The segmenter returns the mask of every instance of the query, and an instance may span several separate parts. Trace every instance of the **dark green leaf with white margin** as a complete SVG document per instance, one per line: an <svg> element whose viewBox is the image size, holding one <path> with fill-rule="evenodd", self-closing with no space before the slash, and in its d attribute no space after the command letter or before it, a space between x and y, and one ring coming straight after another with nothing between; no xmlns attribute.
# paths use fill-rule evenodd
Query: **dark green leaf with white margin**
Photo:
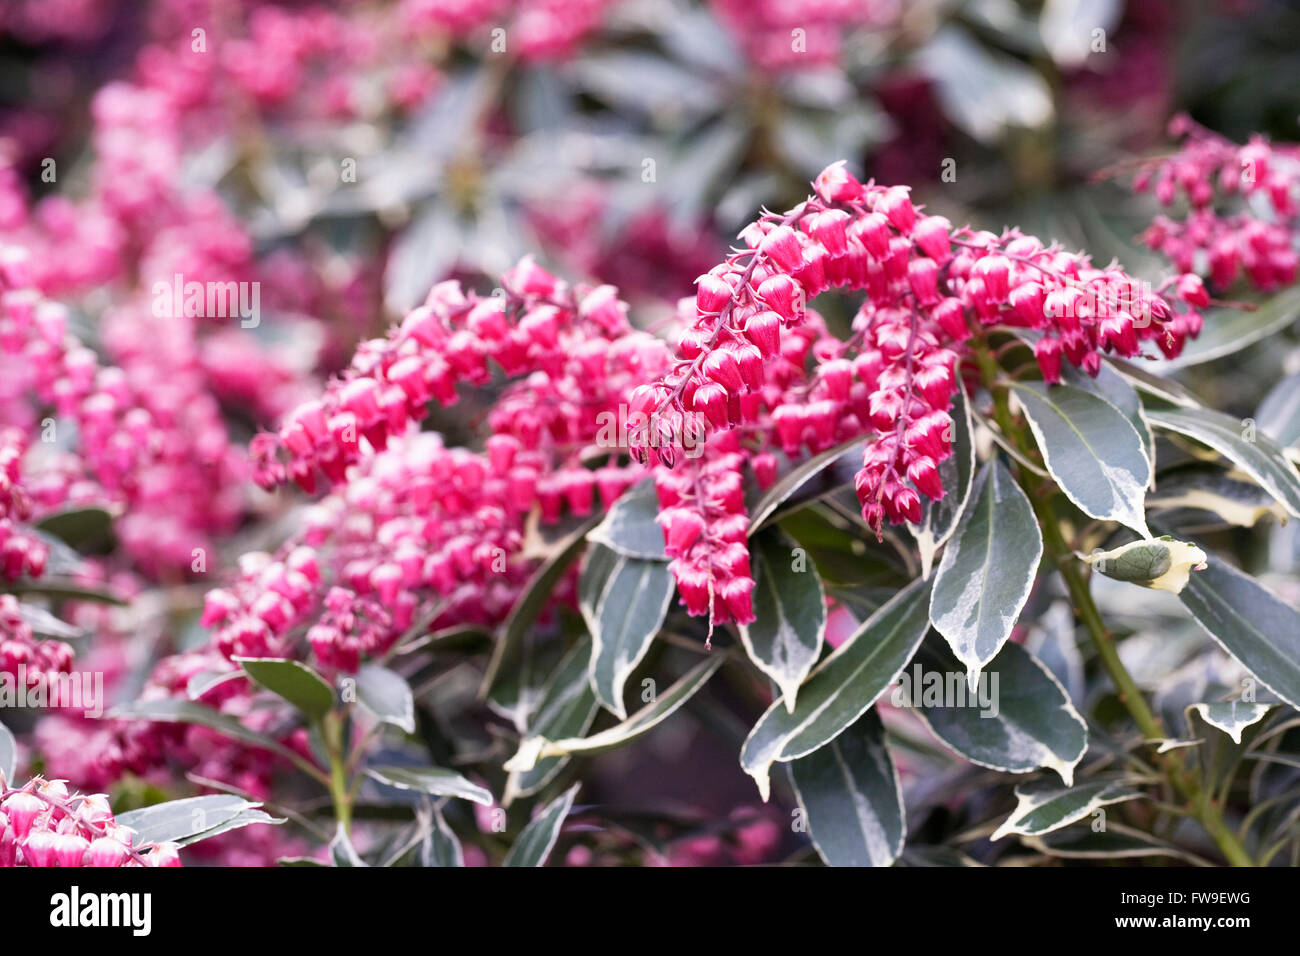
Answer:
<svg viewBox="0 0 1300 956"><path fill-rule="evenodd" d="M944 744L975 764L1006 772L1026 773L1042 767L1056 771L1068 787L1072 783L1074 770L1087 748L1087 724L1071 704L1064 689L1047 668L1018 644L1008 643L984 671L975 695L959 680L961 666L944 643L932 637L923 644L909 673L913 685L916 665L920 664L923 674L937 671L946 692L938 698L926 697L927 678L922 677L919 690L911 686L911 695L900 695L905 703L920 698L916 712Z"/></svg>
<svg viewBox="0 0 1300 956"><path fill-rule="evenodd" d="M1242 744L1242 734L1244 730L1264 718L1273 705L1267 703L1233 701L1216 703L1199 703L1191 706L1206 723L1224 732L1237 744Z"/></svg>
<svg viewBox="0 0 1300 956"><path fill-rule="evenodd" d="M1264 685L1291 705L1300 707L1300 613L1248 575L1234 568L1215 554L1205 570L1196 573L1178 596L1201 626L1227 651L1243 664Z"/></svg>
<svg viewBox="0 0 1300 956"><path fill-rule="evenodd" d="M1295 372L1285 377L1275 385L1260 405L1256 414L1257 426L1282 448L1294 448L1300 445L1300 372Z"/></svg>
<svg viewBox="0 0 1300 956"><path fill-rule="evenodd" d="M1081 824L1053 831L1040 837L1023 837L1022 842L1028 847L1052 857L1068 859L1093 859L1108 860L1138 858L1155 856L1170 857L1205 866L1203 861L1172 845L1140 830L1115 822L1107 822L1105 831L1094 831L1090 824Z"/></svg>
<svg viewBox="0 0 1300 956"><path fill-rule="evenodd" d="M0 722L0 777L10 785L13 784L17 758L17 748L15 736Z"/></svg>
<svg viewBox="0 0 1300 956"><path fill-rule="evenodd" d="M312 721L319 720L333 708L334 694L330 686L317 672L300 662L273 658L253 658L238 657L234 659L256 684L274 693L294 706Z"/></svg>
<svg viewBox="0 0 1300 956"><path fill-rule="evenodd" d="M437 805L430 805L427 809L417 811L417 818L429 817L427 821L422 820L425 824L424 835L420 847L419 858L421 866L430 867L451 868L464 866L463 850L459 840L449 826Z"/></svg>
<svg viewBox="0 0 1300 956"><path fill-rule="evenodd" d="M135 844L174 842L185 845L237 828L257 823L277 824L284 822L268 815L260 809L261 804L248 801L239 796L227 794L215 794L174 800L119 814L116 819L117 824L130 828L136 835Z"/></svg>
<svg viewBox="0 0 1300 956"><path fill-rule="evenodd" d="M627 680L648 651L665 618L674 589L674 582L666 562L627 557L601 544L591 544L579 583L580 609L594 640L588 670L591 685L600 703L620 718L627 717L622 693Z"/></svg>
<svg viewBox="0 0 1300 956"><path fill-rule="evenodd" d="M1300 516L1300 474L1275 442L1255 426L1253 435L1251 426L1227 415L1206 409L1166 408L1147 407L1147 419L1153 426L1184 435L1213 449L1233 461L1279 501L1292 515Z"/></svg>
<svg viewBox="0 0 1300 956"><path fill-rule="evenodd" d="M528 672L531 662L526 636L542 609L553 597L555 588L572 563L582 553L588 535L598 520L593 515L557 544L553 552L530 577L509 615L502 624L480 687L480 696L489 699L489 703L514 722L517 729L523 730L530 704L528 692Z"/></svg>
<svg viewBox="0 0 1300 956"><path fill-rule="evenodd" d="M1143 405L1135 387L1107 363L1103 362L1096 377L1091 376L1067 362L1063 369L1063 380L1065 384L1093 394L1111 404L1123 414L1139 435L1149 468L1153 473L1155 465L1155 445L1154 434L1145 419Z"/></svg>
<svg viewBox="0 0 1300 956"><path fill-rule="evenodd" d="M1143 793L1131 786L1121 775L1104 775L1084 781L1072 787L1063 787L1050 779L1037 780L1018 785L1015 789L1017 807L989 839L995 841L1009 835L1041 836L1089 816L1100 807L1143 797Z"/></svg>
<svg viewBox="0 0 1300 956"><path fill-rule="evenodd" d="M703 686L726 659L726 655L715 651L690 670L670 687L626 720L595 735L555 740L538 737L527 738L521 744L519 750L505 765L505 769L512 772L527 772L547 758L573 754L589 754L617 748L647 733L682 706Z"/></svg>
<svg viewBox="0 0 1300 956"><path fill-rule="evenodd" d="M539 737L555 740L578 736L585 734L599 709L598 703L588 678L588 666L592 651L591 639L584 637L564 658L547 680L543 697L526 733L526 738ZM567 756L556 756L540 760L528 770L512 773L508 776L502 804L508 807L517 797L533 795L549 783L568 761ZM601 551L613 555L607 548L599 547Z"/></svg>
<svg viewBox="0 0 1300 956"><path fill-rule="evenodd" d="M1008 472L995 460L986 464L975 479L970 500L939 564L930 605L930 619L966 667L972 686L982 668L994 658L1009 637L1033 586L1042 552L1041 532L1029 501Z"/></svg>
<svg viewBox="0 0 1300 956"><path fill-rule="evenodd" d="M1120 522L1149 538L1143 502L1151 476L1149 451L1143 439L1124 412L1099 395L1068 385L1051 385L1035 382L1014 383L1011 389L1022 406L1051 475L1070 500L1091 517Z"/></svg>
<svg viewBox="0 0 1300 956"><path fill-rule="evenodd" d="M571 809L581 784L574 785L540 811L525 828L507 854L502 865L514 867L540 867L544 864L559 836L563 824Z"/></svg>
<svg viewBox="0 0 1300 956"><path fill-rule="evenodd" d="M869 711L827 745L790 763L793 781L800 805L804 810L813 844L827 865L847 867L890 866L902 852L906 836L905 813L899 777L885 743L884 727L874 711Z"/></svg>
<svg viewBox="0 0 1300 956"><path fill-rule="evenodd" d="M342 822L338 822L335 834L328 847L332 861L336 867L368 867L368 865L361 857L354 847Z"/></svg>
<svg viewBox="0 0 1300 956"><path fill-rule="evenodd" d="M361 667L355 679L358 703L384 723L392 724L409 733L414 733L415 727L413 693L407 681L397 673L375 664L367 664Z"/></svg>
<svg viewBox="0 0 1300 956"><path fill-rule="evenodd" d="M817 661L825 634L827 611L820 575L805 551L779 528L769 528L751 538L751 553L755 584L753 595L754 622L740 627L742 641L752 661L777 684L789 710L793 711L799 686Z"/></svg>
<svg viewBox="0 0 1300 956"><path fill-rule="evenodd" d="M1103 365L1112 368L1139 391L1145 394L1154 396L1175 405L1190 408L1201 407L1201 401L1190 391L1178 382L1153 373L1142 365L1116 356L1108 356L1103 361Z"/></svg>
<svg viewBox="0 0 1300 956"><path fill-rule="evenodd" d="M953 423L952 454L938 465L944 496L936 502L922 495L922 522L908 526L917 543L922 564L922 576L928 578L933 568L934 557L940 547L946 543L955 531L970 497L976 465L976 460L969 404L963 388L956 390L951 416Z"/></svg>
<svg viewBox="0 0 1300 956"><path fill-rule="evenodd" d="M1202 332L1194 339L1188 341L1180 354L1176 358L1148 363L1162 372L1201 364L1223 356L1235 353L1290 326L1300 315L1300 287L1293 287L1267 299L1254 310L1230 307L1212 309L1206 313Z"/></svg>
<svg viewBox="0 0 1300 956"><path fill-rule="evenodd" d="M449 796L469 800L490 807L494 801L490 791L474 783L455 771L438 767L381 766L368 768L366 774L384 785L435 796Z"/></svg>
<svg viewBox="0 0 1300 956"><path fill-rule="evenodd" d="M657 521L659 506L653 478L646 478L625 492L609 510L606 516L588 535L588 541L599 543L625 556L649 560L667 561L663 532Z"/></svg>
<svg viewBox="0 0 1300 956"><path fill-rule="evenodd" d="M930 583L918 579L896 594L814 670L802 686L794 712L789 711L780 698L770 706L751 731L741 749L741 767L754 779L765 802L769 798L771 765L805 756L830 742L865 713L894 680L920 644L929 627L927 613Z"/></svg>
<svg viewBox="0 0 1300 956"><path fill-rule="evenodd" d="M1285 509L1264 489L1252 481L1233 478L1241 472L1230 472L1216 464L1194 462L1157 474L1155 490L1147 494L1147 506L1149 511L1166 511L1176 509L1191 509L1212 512L1230 524L1242 527L1252 527L1267 515L1285 519Z"/></svg>

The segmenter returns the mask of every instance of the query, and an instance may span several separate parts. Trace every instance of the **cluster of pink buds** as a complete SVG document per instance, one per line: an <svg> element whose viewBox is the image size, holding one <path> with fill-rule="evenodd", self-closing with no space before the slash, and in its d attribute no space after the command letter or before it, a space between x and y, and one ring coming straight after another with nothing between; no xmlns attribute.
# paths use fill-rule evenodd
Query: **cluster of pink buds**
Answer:
<svg viewBox="0 0 1300 956"><path fill-rule="evenodd" d="M0 866L59 867L180 866L179 847L173 843L133 845L134 835L131 830L116 823L107 798L104 794L70 794L64 782L34 778L21 788L10 789L0 776Z"/></svg>
<svg viewBox="0 0 1300 956"><path fill-rule="evenodd" d="M70 646L60 641L37 639L31 625L25 618L17 598L9 594L0 594L0 674L12 675L25 674L29 683L41 679L49 679L59 674L71 672L73 652Z"/></svg>
<svg viewBox="0 0 1300 956"><path fill-rule="evenodd" d="M451 34L458 37L467 37L491 27L504 29L504 49L492 48L497 53L512 52L526 62L561 61L571 56L584 38L599 26L612 0L402 0L402 21L418 36ZM491 36L481 42L492 42Z"/></svg>
<svg viewBox="0 0 1300 956"><path fill-rule="evenodd" d="M1113 265L1098 269L1086 258L1011 229L1001 235L958 228L913 206L908 188L862 184L837 163L815 180L815 195L783 215L768 213L740 233L745 246L698 280L694 316L678 339L678 359L663 377L634 391L630 405L663 427L642 438L633 452L664 469L684 456L662 446L664 435L689 435L691 422L705 429L707 441L703 462L722 461L737 469L747 458L761 486L776 470L767 445L778 445L789 459L859 437L869 439L855 484L864 519L879 533L884 522L920 521L923 497L942 497L938 466L951 452L949 408L958 383L957 362L980 327L1020 327L1038 332L1035 352L1045 381L1058 382L1063 359L1095 376L1104 352L1135 357L1149 340L1172 356L1201 328L1199 309L1210 300L1196 275L1178 276L1153 291ZM719 564L678 562L678 584L694 614L710 607L715 618L739 615L716 604L722 585L737 597L745 585ZM807 302L832 286L865 291L866 299L846 342L830 338ZM742 444L711 455L707 448L734 431L747 437ZM665 527L686 540L700 523L682 520ZM706 569L712 590L698 588L696 577Z"/></svg>
<svg viewBox="0 0 1300 956"><path fill-rule="evenodd" d="M23 456L26 449L25 437L19 429L0 429L0 579L13 580L25 574L37 578L43 573L48 556L48 546L21 525L32 515L32 502L29 494L21 482Z"/></svg>
<svg viewBox="0 0 1300 956"><path fill-rule="evenodd" d="M1145 163L1133 182L1138 191L1152 190L1162 206L1172 206L1181 193L1190 211L1180 222L1161 214L1142 236L1148 246L1165 254L1182 272L1205 271L1216 289L1225 289L1243 274L1258 288L1271 291L1296 281L1300 259L1294 246L1300 223L1300 146L1274 144L1258 135L1242 146L1200 126L1184 115L1171 120L1170 134L1183 142L1174 155ZM1261 204L1272 210L1268 217L1261 215Z"/></svg>
<svg viewBox="0 0 1300 956"><path fill-rule="evenodd" d="M655 475L656 490L661 510L659 517L682 602L691 615L709 615L712 622L734 621L745 625L755 620L751 597L754 584L751 574L748 543L748 524L741 467L744 461L737 432L725 432L709 443L703 456L688 458L680 469L659 468Z"/></svg>
<svg viewBox="0 0 1300 956"><path fill-rule="evenodd" d="M879 28L896 21L902 9L897 0L810 0L796 5L779 0L710 0L710 4L719 20L728 28L755 67L766 70L809 70L839 63L846 32L854 29Z"/></svg>

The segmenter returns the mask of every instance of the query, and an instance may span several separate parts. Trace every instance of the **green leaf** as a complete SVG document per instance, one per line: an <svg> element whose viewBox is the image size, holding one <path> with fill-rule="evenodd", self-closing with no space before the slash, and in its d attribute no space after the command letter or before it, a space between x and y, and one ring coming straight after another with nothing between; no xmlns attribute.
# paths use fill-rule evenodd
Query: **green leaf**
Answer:
<svg viewBox="0 0 1300 956"><path fill-rule="evenodd" d="M812 498L831 490L842 483L841 466L848 465L855 471L860 466L864 441L860 438L854 438L822 452L792 467L769 487L751 510L749 533L752 535L765 525L780 507L798 494L801 501ZM829 474L830 481L813 481Z"/></svg>
<svg viewBox="0 0 1300 956"><path fill-rule="evenodd" d="M1222 647L1245 665L1264 685L1293 706L1300 706L1300 613L1246 574L1234 568L1216 555L1212 555L1207 568L1193 575L1179 597L1198 622Z"/></svg>
<svg viewBox="0 0 1300 956"><path fill-rule="evenodd" d="M628 557L596 543L590 547L579 585L580 609L594 640L588 673L591 685L602 705L621 718L627 717L622 695L626 681L647 653L666 616L674 589L674 581L666 563Z"/></svg>
<svg viewBox="0 0 1300 956"><path fill-rule="evenodd" d="M827 614L824 591L817 569L796 542L778 528L770 528L755 535L751 541L755 587L753 593L754 622L739 628L742 641L752 661L777 684L788 709L793 711L799 686L817 661L825 633Z"/></svg>
<svg viewBox="0 0 1300 956"><path fill-rule="evenodd" d="M1015 787L1017 806L1007 820L1002 823L989 839L995 841L1009 835L1037 836L1059 829L1088 816L1100 807L1143 797L1143 792L1128 785L1124 778L1116 775L1103 775L1080 783L1072 787L1063 787L1051 779L1035 780Z"/></svg>
<svg viewBox="0 0 1300 956"><path fill-rule="evenodd" d="M1250 435L1248 428L1238 419L1210 410L1173 408L1167 409L1147 408L1147 418L1153 426L1185 435L1217 451L1233 461L1278 500L1292 515L1300 516L1300 474L1273 440L1266 435L1257 432L1250 436L1254 441L1246 441L1244 435Z"/></svg>
<svg viewBox="0 0 1300 956"><path fill-rule="evenodd" d="M513 867L540 867L545 863L559 836L563 824L571 809L581 784L572 786L559 797L543 808L525 828L507 854L502 865Z"/></svg>
<svg viewBox="0 0 1300 956"><path fill-rule="evenodd" d="M1239 746L1242 742L1242 734L1244 730L1264 718L1273 705L1266 703L1233 701L1217 703L1198 703L1191 706L1206 723L1224 732Z"/></svg>
<svg viewBox="0 0 1300 956"><path fill-rule="evenodd" d="M186 845L238 828L258 823L279 824L285 821L271 817L260 809L262 804L248 801L241 797L227 794L216 794L174 800L119 814L115 819L118 824L129 828L136 833L135 844L173 842Z"/></svg>
<svg viewBox="0 0 1300 956"><path fill-rule="evenodd" d="M526 731L526 738L539 737L554 740L580 736L586 733L600 708L588 678L588 669L592 651L592 641L585 637L562 660L547 680L543 697ZM517 797L533 795L552 780L568 761L567 756L554 756L539 761L528 770L512 773L508 776L502 805L509 806Z"/></svg>
<svg viewBox="0 0 1300 956"><path fill-rule="evenodd" d="M850 638L814 669L803 685L793 713L779 700L773 702L748 735L741 750L741 767L754 779L765 802L769 797L771 764L800 758L827 744L859 718L889 686L914 653L928 629L927 610L930 584L922 579L910 584L871 616Z"/></svg>
<svg viewBox="0 0 1300 956"><path fill-rule="evenodd" d="M1214 513L1230 524L1251 528L1266 515L1285 516L1285 510L1268 492L1252 481L1238 480L1218 465L1196 462L1170 469L1157 476L1155 490L1147 494L1148 510L1196 509Z"/></svg>
<svg viewBox="0 0 1300 956"><path fill-rule="evenodd" d="M113 517L106 509L95 507L70 508L47 515L37 522L35 527L57 538L79 551L95 550L111 545L113 538Z"/></svg>
<svg viewBox="0 0 1300 956"><path fill-rule="evenodd" d="M318 721L333 708L334 694L329 684L313 669L297 661L272 658L258 658L234 657L234 661L239 664L254 682L279 696L297 708L312 721Z"/></svg>
<svg viewBox="0 0 1300 956"><path fill-rule="evenodd" d="M930 619L966 667L973 687L981 670L1007 641L1032 588L1042 551L1041 534L1030 503L1008 472L996 461L991 461L977 474L969 503L944 553L936 575L930 606Z"/></svg>
<svg viewBox="0 0 1300 956"><path fill-rule="evenodd" d="M14 781L14 775L16 771L17 753L17 746L15 736L0 722L0 779L12 785Z"/></svg>
<svg viewBox="0 0 1300 956"><path fill-rule="evenodd" d="M355 678L358 702L382 722L394 725L409 733L414 733L415 726L413 693L407 681L397 673L376 664L367 664L361 667Z"/></svg>
<svg viewBox="0 0 1300 956"><path fill-rule="evenodd" d="M1006 772L1026 773L1042 767L1056 771L1068 787L1072 784L1074 769L1087 749L1087 726L1052 673L1019 644L1007 643L982 673L977 695L972 695L960 680L961 666L943 642L932 638L924 642L911 671L895 693L895 704L913 702L917 713L941 741L963 757L979 765Z"/></svg>
<svg viewBox="0 0 1300 956"><path fill-rule="evenodd" d="M1099 367L1098 374L1094 377L1067 363L1063 369L1064 383L1094 395L1110 403L1123 414L1138 434L1147 460L1149 470L1154 471L1155 463L1155 445L1154 436L1144 416L1143 405L1135 387L1106 362Z"/></svg>
<svg viewBox="0 0 1300 956"><path fill-rule="evenodd" d="M1109 356L1104 359L1103 364L1112 368L1139 391L1159 398L1174 405L1190 408L1197 408L1201 406L1200 400L1191 392L1179 383L1152 372L1137 363L1114 356Z"/></svg>
<svg viewBox="0 0 1300 956"><path fill-rule="evenodd" d="M1175 858L1205 866L1204 862L1173 845L1140 830L1115 822L1108 822L1105 830L1098 832L1083 824L1053 831L1040 837L1025 837L1022 842L1029 847L1052 857L1068 859L1085 859L1116 860L1157 856Z"/></svg>
<svg viewBox="0 0 1300 956"><path fill-rule="evenodd" d="M1143 439L1123 412L1101 396L1067 385L1050 386L1035 382L1014 383L1011 389L1022 406L1051 475L1070 500L1091 517L1119 522L1149 538L1143 503L1151 475L1151 465Z"/></svg>
<svg viewBox="0 0 1300 956"><path fill-rule="evenodd" d="M667 561L663 532L657 521L659 506L653 478L646 478L628 490L618 499L602 521L588 534L588 541L599 543L623 555L648 560Z"/></svg>
<svg viewBox="0 0 1300 956"><path fill-rule="evenodd" d="M902 852L906 835L905 814L899 777L885 743L884 727L874 711L868 711L858 721L827 745L790 763L792 777L800 806L804 809L813 845L827 865L847 867L890 866Z"/></svg>
<svg viewBox="0 0 1300 956"><path fill-rule="evenodd" d="M368 865L361 857L354 847L342 822L338 822L334 837L329 844L330 855L335 867L367 867Z"/></svg>
<svg viewBox="0 0 1300 956"><path fill-rule="evenodd" d="M725 654L714 652L696 665L666 691L626 720L595 735L551 741L543 737L528 738L521 745L518 752L505 764L505 769L512 772L527 772L549 757L577 754L591 754L620 747L648 732L686 703L709 679L726 658Z"/></svg>
<svg viewBox="0 0 1300 956"><path fill-rule="evenodd" d="M427 867L452 868L464 866L463 850L460 841L447 823L438 806L432 804L427 811L431 816L421 846L419 859L422 866Z"/></svg>
<svg viewBox="0 0 1300 956"><path fill-rule="evenodd" d="M544 606L552 599L555 587L585 546L587 534L598 519L594 517L571 533L560 545L552 556L541 564L526 584L522 593L502 626L480 688L480 696L486 698L508 673L512 682L518 686L523 687L522 673L528 665L528 650L525 644L525 636Z"/></svg>
<svg viewBox="0 0 1300 956"><path fill-rule="evenodd" d="M298 754L288 749L272 738L247 728L235 718L208 706L188 700L172 699L140 700L117 707L108 716L123 720L137 719L169 723L187 723L203 726L245 743L269 750L296 762L302 759Z"/></svg>
<svg viewBox="0 0 1300 956"><path fill-rule="evenodd" d="M1300 445L1300 371L1287 376L1277 383L1262 402L1256 414L1258 427L1281 447L1285 448Z"/></svg>
<svg viewBox="0 0 1300 956"><path fill-rule="evenodd" d="M1300 314L1300 287L1294 287L1268 299L1256 309L1250 310L1228 308L1212 310L1206 313L1203 330L1195 339L1188 341L1178 357L1158 362L1157 367L1162 371L1193 366L1237 352L1290 326Z"/></svg>
<svg viewBox="0 0 1300 956"><path fill-rule="evenodd" d="M469 800L490 807L494 801L490 791L474 783L455 771L438 767L381 766L367 768L366 774L383 784L403 790L418 792L435 796L448 796Z"/></svg>
<svg viewBox="0 0 1300 956"><path fill-rule="evenodd" d="M936 502L921 496L923 514L921 523L909 527L917 543L922 564L922 576L929 579L937 550L951 538L969 501L976 465L976 459L969 403L964 390L958 388L954 400L952 455L939 464L939 472L945 495Z"/></svg>

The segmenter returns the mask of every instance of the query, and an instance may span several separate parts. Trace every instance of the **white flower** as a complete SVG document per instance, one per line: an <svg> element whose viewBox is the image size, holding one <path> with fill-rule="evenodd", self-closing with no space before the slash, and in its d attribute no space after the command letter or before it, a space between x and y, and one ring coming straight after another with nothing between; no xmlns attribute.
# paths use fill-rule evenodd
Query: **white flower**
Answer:
<svg viewBox="0 0 1300 956"><path fill-rule="evenodd" d="M1139 540L1106 552L1096 552L1085 559L1095 570L1109 577L1150 588L1164 590L1177 594L1187 585L1192 570L1203 570L1207 565L1207 555L1199 547L1165 536L1155 539Z"/></svg>

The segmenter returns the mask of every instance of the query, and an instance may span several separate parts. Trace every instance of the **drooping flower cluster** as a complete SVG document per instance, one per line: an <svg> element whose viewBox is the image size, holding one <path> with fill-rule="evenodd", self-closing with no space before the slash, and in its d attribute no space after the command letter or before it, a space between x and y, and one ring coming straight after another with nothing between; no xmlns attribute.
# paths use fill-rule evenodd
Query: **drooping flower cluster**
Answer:
<svg viewBox="0 0 1300 956"><path fill-rule="evenodd" d="M1145 163L1133 182L1137 191L1151 190L1163 206L1172 206L1181 194L1190 210L1181 221L1158 215L1142 237L1148 246L1163 253L1182 271L1207 274L1216 290L1226 288L1242 275L1263 291L1276 289L1295 282L1300 258L1294 245L1300 228L1300 146L1275 144L1258 135L1242 146L1196 124L1187 116L1178 116L1170 123L1170 134L1183 142L1177 154Z"/></svg>
<svg viewBox="0 0 1300 956"><path fill-rule="evenodd" d="M102 794L71 794L64 782L36 777L20 788L9 788L0 775L0 867L109 867L132 866L170 867L181 865L177 844L171 843L135 845L133 831L116 823L107 797Z"/></svg>
<svg viewBox="0 0 1300 956"><path fill-rule="evenodd" d="M37 639L31 624L25 619L16 597L10 594L0 594L0 675L6 675L12 680L17 680L20 674L26 675L27 683L48 679L71 670L73 655L72 647L61 641Z"/></svg>
<svg viewBox="0 0 1300 956"><path fill-rule="evenodd" d="M567 59L587 35L599 26L613 0L402 0L402 19L416 34L439 36L449 34L457 38L468 38L492 27L503 32L483 39L485 43L493 43L492 52L515 55L526 62L549 62Z"/></svg>
<svg viewBox="0 0 1300 956"><path fill-rule="evenodd" d="M882 26L894 21L901 13L901 5L893 0L811 0L797 4L774 0L709 0L719 20L729 29L753 64L763 70L807 70L839 62L848 30Z"/></svg>
<svg viewBox="0 0 1300 956"><path fill-rule="evenodd" d="M679 359L665 377L634 392L629 406L655 424L641 431L634 452L660 467L674 467L693 428L706 430L708 444L732 429L742 430L756 451L778 442L787 457L824 450L848 439L871 436L855 483L864 518L878 533L884 522L920 521L923 499L943 496L937 467L950 453L949 409L957 381L956 362L978 326L1020 327L1039 333L1034 352L1046 381L1059 381L1062 359L1096 375L1102 351L1134 357L1149 340L1172 356L1201 328L1197 308L1209 301L1197 277L1183 275L1161 287L1177 286L1174 303L1115 267L1097 268L1086 258L1009 229L1001 236L952 226L944 217L924 215L913 206L907 187L865 186L836 164L817 177L815 196L784 215L768 213L740 233L745 246L698 281L694 319L678 341ZM806 302L831 287L864 290L867 298L845 343L822 335ZM734 600L713 604L714 619L748 620L747 568L712 563L708 589L689 579L682 592L735 595ZM685 538L728 541L730 511L699 495L694 520L674 515L669 527ZM678 561L678 583L704 567ZM771 473L770 462L754 457L755 473Z"/></svg>

